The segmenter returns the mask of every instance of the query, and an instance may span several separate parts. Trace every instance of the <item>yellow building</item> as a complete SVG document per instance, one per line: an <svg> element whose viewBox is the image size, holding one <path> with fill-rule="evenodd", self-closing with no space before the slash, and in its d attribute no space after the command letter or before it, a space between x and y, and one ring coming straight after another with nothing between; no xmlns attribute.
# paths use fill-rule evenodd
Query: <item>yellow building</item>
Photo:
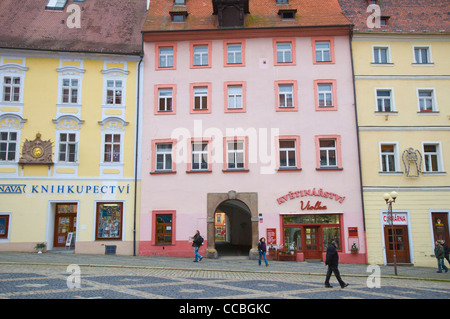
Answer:
<svg viewBox="0 0 450 319"><path fill-rule="evenodd" d="M9 14L14 23L2 18L0 30L0 84L1 88L0 111L0 251L33 251L37 243L45 242L48 250L69 249L79 253L112 253L132 255L136 250L135 234L137 221L138 172L137 115L140 104L139 89L141 61L141 26L146 13L146 1L131 1L125 4L119 0L78 2L69 1L21 1L19 6L15 1L6 0L0 3L0 11L5 15Z"/></svg>
<svg viewBox="0 0 450 319"><path fill-rule="evenodd" d="M414 3L401 1L374 1L358 0L346 1L340 1L343 12L355 25L352 43L356 101L357 105L366 232L368 247L368 262L375 264L390 264L394 262L394 252L398 264L435 267L434 246L437 238L449 242L450 178L447 171L450 167L450 61L448 57L450 50L450 24L444 22L448 9L441 8L443 3L422 0ZM383 195L394 191L399 194L392 204L392 218ZM377 10L369 8L370 4L377 5Z"/></svg>

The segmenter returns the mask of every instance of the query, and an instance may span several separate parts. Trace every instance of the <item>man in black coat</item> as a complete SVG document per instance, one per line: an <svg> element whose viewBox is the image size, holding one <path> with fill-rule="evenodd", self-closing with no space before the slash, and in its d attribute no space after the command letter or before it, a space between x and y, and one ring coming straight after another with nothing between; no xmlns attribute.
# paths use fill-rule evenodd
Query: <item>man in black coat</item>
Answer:
<svg viewBox="0 0 450 319"><path fill-rule="evenodd" d="M333 241L332 242L327 248L325 265L329 266L327 272L326 276L325 285L326 288L332 288L332 287L329 282L331 275L332 271L334 273L342 289L348 286L348 283L346 283L341 279L339 270L338 269L338 264L339 258L338 253L336 247L336 243L337 242Z"/></svg>

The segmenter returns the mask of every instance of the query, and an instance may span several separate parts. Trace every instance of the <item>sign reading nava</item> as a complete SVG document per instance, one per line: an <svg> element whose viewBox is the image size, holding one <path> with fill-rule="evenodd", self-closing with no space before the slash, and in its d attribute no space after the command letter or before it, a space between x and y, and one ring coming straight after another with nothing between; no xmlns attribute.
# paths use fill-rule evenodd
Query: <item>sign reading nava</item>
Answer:
<svg viewBox="0 0 450 319"><path fill-rule="evenodd" d="M14 184L0 184L0 194L18 194L29 193L42 194L46 193L53 194L130 194L130 185L128 184L122 186L116 185L36 185Z"/></svg>

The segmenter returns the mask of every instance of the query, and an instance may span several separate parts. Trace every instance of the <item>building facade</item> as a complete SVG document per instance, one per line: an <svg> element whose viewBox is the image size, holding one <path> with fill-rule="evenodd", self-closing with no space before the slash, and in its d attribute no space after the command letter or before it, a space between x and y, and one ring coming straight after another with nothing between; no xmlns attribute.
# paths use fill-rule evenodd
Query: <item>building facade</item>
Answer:
<svg viewBox="0 0 450 319"><path fill-rule="evenodd" d="M383 264L393 263L396 254L396 262L424 266L435 266L434 250L435 240L442 239L449 243L450 181L447 171L450 164L449 114L450 108L450 62L448 58L450 47L450 25L447 18L448 2L434 1L379 1L356 0L352 1L340 1L344 14L355 24L352 45L361 154L361 161L368 248L368 263ZM399 194L393 205L393 216L389 215L383 195L395 191ZM377 6L369 9L369 5Z"/></svg>
<svg viewBox="0 0 450 319"><path fill-rule="evenodd" d="M259 237L267 237L269 245L293 252L296 260L322 259L327 245L336 239L342 262L366 263L366 250L350 48L350 22L342 15L337 1L244 1L204 1L200 0L180 1L151 1L143 32L144 66L141 205L139 255L193 256L190 239L198 229L206 239L200 253L213 258L225 253L225 245L234 252L255 257ZM351 247L357 247L357 254L352 254Z"/></svg>
<svg viewBox="0 0 450 319"><path fill-rule="evenodd" d="M138 215L136 203L138 194L136 146L137 129L136 120L139 104L138 90L141 47L140 31L146 12L146 1L132 1L124 5L119 1L36 1L23 1L19 6L13 1L1 1L2 23L0 41L0 83L2 93L0 107L0 251L33 251L36 243L46 242L47 250L71 249L78 253L105 253L105 246L112 246L118 254L132 254L136 248L135 233Z"/></svg>

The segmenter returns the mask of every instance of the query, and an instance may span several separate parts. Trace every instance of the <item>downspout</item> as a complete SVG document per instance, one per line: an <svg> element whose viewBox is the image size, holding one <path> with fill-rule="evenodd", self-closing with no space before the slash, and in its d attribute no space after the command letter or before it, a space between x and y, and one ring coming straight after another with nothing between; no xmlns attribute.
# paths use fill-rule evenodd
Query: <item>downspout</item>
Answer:
<svg viewBox="0 0 450 319"><path fill-rule="evenodd" d="M363 192L362 169L361 155L360 142L359 130L358 113L357 107L356 90L355 80L354 65L353 52L352 48L353 26L350 27L349 37L350 55L351 59L352 75L353 79L352 84L353 84L354 106L355 112L356 128L357 148L358 152L359 172L360 186L361 202L362 206L363 224L363 228L365 248L365 263L368 264L368 256L367 245L366 234L365 213L365 209Z"/></svg>

